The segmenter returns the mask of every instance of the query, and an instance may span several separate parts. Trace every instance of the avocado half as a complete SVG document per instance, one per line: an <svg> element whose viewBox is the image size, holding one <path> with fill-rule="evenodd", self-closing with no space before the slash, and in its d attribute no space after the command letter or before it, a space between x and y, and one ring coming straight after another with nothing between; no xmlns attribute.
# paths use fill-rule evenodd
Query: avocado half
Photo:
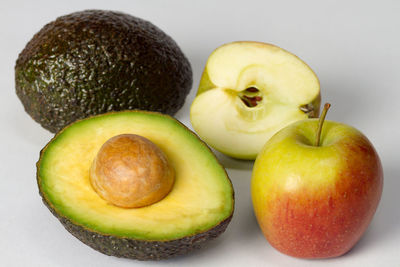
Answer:
<svg viewBox="0 0 400 267"><path fill-rule="evenodd" d="M107 255L143 260L158 260L184 254L194 249L202 247L206 242L215 238L224 232L231 219L234 209L234 193L232 185L225 170L205 143L200 140L195 134L174 118L154 112L132 111L106 113L78 121L61 130L42 150L37 165L37 180L40 194L45 204L70 233L89 246ZM175 183L169 194L157 203L141 208L121 208L108 203L95 192L89 180L89 168L99 149L111 137L127 133L141 135L154 143L163 151L175 170Z"/></svg>
<svg viewBox="0 0 400 267"><path fill-rule="evenodd" d="M183 105L192 85L192 70L189 62L175 41L160 29L148 21L124 13L101 10L87 10L59 17L45 26L30 40L17 59L15 67L15 80L16 92L28 114L45 128L55 133L72 122L89 116L114 111L137 109L155 111L171 115L175 114Z"/></svg>

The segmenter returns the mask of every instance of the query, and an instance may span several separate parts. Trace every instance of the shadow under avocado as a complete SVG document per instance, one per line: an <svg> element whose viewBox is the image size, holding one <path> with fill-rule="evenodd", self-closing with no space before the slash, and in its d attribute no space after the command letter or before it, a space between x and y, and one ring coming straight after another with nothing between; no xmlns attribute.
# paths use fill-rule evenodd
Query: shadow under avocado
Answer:
<svg viewBox="0 0 400 267"><path fill-rule="evenodd" d="M54 135L42 127L36 122L25 112L24 112L19 108L15 108L10 114L7 124L12 135L24 140L28 143L34 145L38 147L43 147L43 145L47 143Z"/></svg>

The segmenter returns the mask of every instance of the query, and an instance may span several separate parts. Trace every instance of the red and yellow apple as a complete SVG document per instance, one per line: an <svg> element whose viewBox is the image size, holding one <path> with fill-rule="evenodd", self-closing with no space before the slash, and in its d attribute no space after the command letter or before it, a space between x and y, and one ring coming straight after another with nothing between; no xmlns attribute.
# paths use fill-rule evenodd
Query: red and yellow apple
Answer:
<svg viewBox="0 0 400 267"><path fill-rule="evenodd" d="M352 127L341 123L330 121L325 122L318 138L317 129L323 126L317 119L307 119L295 123L281 130L266 143L255 162L251 184L251 190L254 209L261 230L271 245L283 253L296 257L305 258L326 258L339 256L350 250L362 236L372 219L381 197L383 182L383 173L379 157L370 141L359 131Z"/></svg>
<svg viewBox="0 0 400 267"><path fill-rule="evenodd" d="M243 159L255 159L257 155L267 140L280 129L293 122L310 117L317 117L319 113L320 101L320 88L318 79L312 70L299 58L279 47L269 44L257 42L233 42L217 48L210 56L206 64L200 83L197 95L191 106L190 115L191 122L194 129L204 141L221 152L233 157Z"/></svg>

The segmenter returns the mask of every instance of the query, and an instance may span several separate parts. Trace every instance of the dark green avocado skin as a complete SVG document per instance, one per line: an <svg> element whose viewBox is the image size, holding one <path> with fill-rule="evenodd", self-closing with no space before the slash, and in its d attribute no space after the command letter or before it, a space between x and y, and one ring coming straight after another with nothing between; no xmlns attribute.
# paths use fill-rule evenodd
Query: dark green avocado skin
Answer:
<svg viewBox="0 0 400 267"><path fill-rule="evenodd" d="M170 241L153 241L139 240L128 238L123 238L111 235L106 235L96 232L72 222L68 218L60 216L42 196L44 204L49 208L53 215L57 217L66 230L82 242L94 249L106 255L145 261L146 260L161 260L189 253L190 251L204 247L208 242L216 238L225 231L232 218L232 215L216 226L205 232L190 236Z"/></svg>
<svg viewBox="0 0 400 267"><path fill-rule="evenodd" d="M123 13L99 10L87 10L60 17L46 25L35 35L20 54L16 62L15 71L16 92L28 114L45 128L55 133L75 120L106 112L137 109L155 111L173 115L181 108L192 85L192 70L189 62L173 39L149 22Z"/></svg>

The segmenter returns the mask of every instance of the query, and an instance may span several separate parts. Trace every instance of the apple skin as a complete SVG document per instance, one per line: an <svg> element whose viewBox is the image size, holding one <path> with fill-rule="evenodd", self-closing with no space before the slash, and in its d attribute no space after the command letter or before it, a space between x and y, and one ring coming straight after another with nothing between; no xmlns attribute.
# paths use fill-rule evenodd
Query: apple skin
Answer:
<svg viewBox="0 0 400 267"><path fill-rule="evenodd" d="M330 121L325 121L322 132L320 147L313 146L318 125L318 119L309 119L294 123L280 131L267 142L255 161L251 184L251 190L254 209L261 230L271 245L281 252L291 256L302 258L327 258L340 256L347 252L354 246L364 233L372 219L381 197L383 185L383 171L379 157L370 141L359 131L347 125Z"/></svg>

